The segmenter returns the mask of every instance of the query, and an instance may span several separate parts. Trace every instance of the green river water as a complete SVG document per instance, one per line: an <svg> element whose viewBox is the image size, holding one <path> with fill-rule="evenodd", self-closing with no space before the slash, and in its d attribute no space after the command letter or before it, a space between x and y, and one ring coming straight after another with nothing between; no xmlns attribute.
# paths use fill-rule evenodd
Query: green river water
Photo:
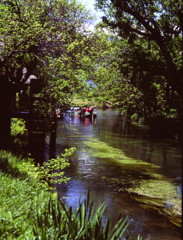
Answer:
<svg viewBox="0 0 183 240"><path fill-rule="evenodd" d="M56 149L56 155L62 153L64 148L72 147L76 147L77 151L71 159L71 166L67 169L66 173L70 178L69 182L65 185L58 185L57 190L61 199L64 195L67 204L76 207L80 198L85 199L88 189L90 189L91 197L95 204L106 201L106 209L105 216L110 218L114 223L120 214L125 217L128 216L128 221L130 222L129 231L134 237L138 234L142 235L143 239L166 240L177 240L181 239L181 219L182 175L181 169L182 155L181 144L175 139L151 139L148 135L145 129L140 130L136 127L132 126L121 116L115 110L109 110L105 111L99 110L97 118L93 120L87 119L82 120L78 117L71 117L67 116L64 122L58 121Z"/></svg>

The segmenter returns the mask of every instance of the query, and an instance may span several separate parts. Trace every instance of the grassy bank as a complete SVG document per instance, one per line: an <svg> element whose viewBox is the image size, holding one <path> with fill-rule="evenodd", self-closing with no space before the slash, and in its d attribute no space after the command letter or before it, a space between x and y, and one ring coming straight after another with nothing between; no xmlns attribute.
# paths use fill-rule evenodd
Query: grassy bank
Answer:
<svg viewBox="0 0 183 240"><path fill-rule="evenodd" d="M75 97L74 97L71 103L72 106L80 107L89 106L94 106L98 108L109 107L109 108L113 106L109 104L105 104L101 102L100 102L93 98L88 99L84 98L81 98L77 96Z"/></svg>
<svg viewBox="0 0 183 240"><path fill-rule="evenodd" d="M55 240L59 239L68 240L115 240L122 239L122 236L128 236L127 230L128 224L128 219L120 219L115 226L111 229L108 219L104 224L103 217L105 209L105 204L101 204L98 208L93 208L93 203L89 199L89 195L85 201L78 204L78 208L74 209L65 205L62 201L59 200L57 194L52 192L55 183L62 183L68 180L64 175L64 168L69 165L68 157L76 150L73 148L66 150L61 156L44 163L43 166L35 165L33 159L25 158L4 150L0 150L0 235L0 239L12 240L16 239L21 240ZM14 137L24 134L25 130L24 122L19 120L12 121L12 132Z"/></svg>
<svg viewBox="0 0 183 240"><path fill-rule="evenodd" d="M37 214L38 209L41 209L43 205L47 203L52 194L47 191L42 190L38 186L38 184L34 177L32 172L33 166L31 162L17 157L9 152L5 151L0 151L0 193L1 197L0 202L0 239L33 239L34 233L33 235L35 224L34 219Z"/></svg>
<svg viewBox="0 0 183 240"><path fill-rule="evenodd" d="M40 172L31 160L23 159L12 154L12 153L5 151L0 151L0 192L1 196L0 203L0 239L5 239L9 240L16 239L55 239L53 240L62 239L68 240L81 239L107 240L120 239L128 233L126 231L128 224L127 220L120 220L112 230L110 227L109 222L102 224L102 217L105 210L105 205L103 204L96 209L93 208L93 204L89 200L89 198L82 203L78 203L78 209L74 210L70 207L66 207L61 201L57 199L57 195L53 194L49 191L45 190L47 189L44 184L40 184Z"/></svg>

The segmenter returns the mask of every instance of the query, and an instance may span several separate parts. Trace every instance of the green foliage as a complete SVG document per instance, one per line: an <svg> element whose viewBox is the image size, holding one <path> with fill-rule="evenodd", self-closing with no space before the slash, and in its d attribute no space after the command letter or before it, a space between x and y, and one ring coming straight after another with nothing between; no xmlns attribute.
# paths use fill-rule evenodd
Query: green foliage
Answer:
<svg viewBox="0 0 183 240"><path fill-rule="evenodd" d="M95 208L93 202L90 202L89 195L84 202L79 202L78 207L76 210L71 207L67 207L64 203L57 199L53 193L52 195L49 191L45 191L44 185L38 185L37 183L40 179L40 173L41 171L41 178L45 176L46 173L42 170L37 173L37 169L31 160L25 160L16 157L5 151L0 151L0 193L1 197L0 202L0 238L9 240L16 239L68 239L72 240L77 239L85 239L89 240L96 239L105 240L120 239L124 236L128 235L126 231L128 226L128 219L120 219L112 229L108 221L103 222L103 216L105 209L105 204L102 204ZM57 164L55 161L51 161L51 163L44 166L53 169L58 169L58 164L63 169L62 163ZM75 150L73 149L66 151L62 158L66 158Z"/></svg>
<svg viewBox="0 0 183 240"><path fill-rule="evenodd" d="M24 180L20 177L14 177L8 174L4 174L0 171L0 192L1 196L0 203L0 233L1 239L26 239L26 236L30 236L30 240L33 236L32 231L33 217L36 213L37 208L30 208L34 202L40 205L47 201L50 196L49 192L41 191L42 190L37 191L36 187L33 182L27 181L29 180Z"/></svg>
<svg viewBox="0 0 183 240"><path fill-rule="evenodd" d="M171 0L165 1L144 1L124 0L110 1L96 0L97 7L104 12L102 28L106 27L110 32L110 28L116 34L109 38L116 43L118 50L115 55L116 59L116 70L120 72L118 76L118 82L123 82L124 86L118 84L118 86L114 84L114 78L110 78L111 88L107 88L102 92L102 96L105 101L107 95L111 95L111 100L118 105L117 93L121 94L121 112L126 112L132 114L136 112L139 116L143 116L145 123L148 123L150 118L155 118L161 115L167 117L172 116L169 109L176 109L177 117L181 118L181 111L183 86L182 75L183 68L182 47L182 17L182 1L175 2ZM138 90L138 96L134 92L135 100L131 91L134 87ZM130 87L126 89L126 97L123 91L125 84L128 84ZM106 86L105 81L100 80L102 85Z"/></svg>
<svg viewBox="0 0 183 240"><path fill-rule="evenodd" d="M25 83L31 75L35 75L37 80L43 87L42 93L38 95L43 99L39 104L39 110L48 120L54 107L62 107L70 102L73 92L77 92L83 85L79 78L80 72L80 66L83 56L87 54L89 32L84 25L89 21L91 17L81 4L75 1L59 0L49 1L39 0L35 2L30 0L22 1L24 0L16 1L17 0L6 1L2 0L0 4L1 13L0 18L0 51L1 55L0 60L0 64L3 74L9 85L9 90L10 98L14 98L16 92L26 91L26 87Z"/></svg>
<svg viewBox="0 0 183 240"><path fill-rule="evenodd" d="M69 149L65 149L65 153L63 153L59 158L59 155L56 159L52 159L46 162L44 162L42 166L38 165L36 166L32 158L25 159L21 159L13 155L9 152L4 151L0 151L0 169L4 172L11 174L13 176L17 176L34 181L37 188L48 190L54 189L55 184L64 182L65 183L67 182L69 178L65 177L64 174L64 170L68 165L69 167L69 156L71 156L75 150L75 148L71 148Z"/></svg>
<svg viewBox="0 0 183 240"><path fill-rule="evenodd" d="M165 1L143 1L125 0L109 1L97 0L97 6L104 11L103 26L107 27L107 33L100 28L92 32L86 29L91 17L81 4L72 1L62 0L46 1L40 0L33 2L29 0L7 1L3 0L0 4L1 13L0 20L0 51L1 55L0 64L3 73L10 85L11 92L25 90L25 83L33 73L43 86L41 93L37 94L41 99L37 108L50 124L54 108L59 107L64 111L66 107L72 103L72 98L77 92L85 99L99 102L100 105L115 106L123 113L130 116L136 112L147 124L150 119L160 116L172 116L170 109L176 109L174 116L180 117L183 86L182 77L182 27L181 23L182 15L182 6L181 1L176 2L171 0Z"/></svg>
<svg viewBox="0 0 183 240"><path fill-rule="evenodd" d="M139 117L137 113L134 113L130 118L132 119L130 120L137 122L139 119Z"/></svg>
<svg viewBox="0 0 183 240"><path fill-rule="evenodd" d="M73 148L69 148L71 149L65 149L65 153L63 153L59 158L59 156L55 159L50 159L49 161L45 162L44 162L42 166L38 165L35 172L36 178L38 181L38 187L39 185L42 189L43 187L46 189L54 189L55 184L64 183L62 182L66 183L69 179L69 178L64 176L64 172L63 170L70 165L69 160L68 160L70 155L71 156L74 152L77 149Z"/></svg>
<svg viewBox="0 0 183 240"><path fill-rule="evenodd" d="M13 118L11 120L11 135L15 137L15 136L19 136L25 134L26 130L25 121L21 119Z"/></svg>
<svg viewBox="0 0 183 240"><path fill-rule="evenodd" d="M126 235L126 230L128 226L127 219L123 219L119 220L117 224L110 230L109 220L104 224L102 220L105 208L105 204L102 204L95 208L93 202L90 203L89 195L85 201L80 203L76 211L71 207L67 209L62 202L58 201L50 201L43 212L39 212L35 217L35 223L34 233L36 238L45 236L56 239L83 239L108 240L121 239L123 235Z"/></svg>
<svg viewBox="0 0 183 240"><path fill-rule="evenodd" d="M79 95L78 98L76 94L76 97L74 97L71 103L72 106L80 107L85 106L95 105L95 103L91 98L89 99L83 98L79 98Z"/></svg>

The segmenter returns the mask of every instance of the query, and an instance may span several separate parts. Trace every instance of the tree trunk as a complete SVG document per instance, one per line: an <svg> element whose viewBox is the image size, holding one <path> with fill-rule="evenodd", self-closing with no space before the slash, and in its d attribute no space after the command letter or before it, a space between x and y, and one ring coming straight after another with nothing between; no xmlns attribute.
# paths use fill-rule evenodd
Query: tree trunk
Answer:
<svg viewBox="0 0 183 240"><path fill-rule="evenodd" d="M55 110L53 110L53 119L51 124L50 137L50 143L49 145L50 149L49 153L50 157L51 158L49 159L54 158L56 157L55 153L56 147L56 140L57 124L57 119Z"/></svg>
<svg viewBox="0 0 183 240"><path fill-rule="evenodd" d="M8 147L10 139L10 133L11 117L10 113L11 107L11 89L10 84L8 80L4 75L0 75L0 149L5 149Z"/></svg>

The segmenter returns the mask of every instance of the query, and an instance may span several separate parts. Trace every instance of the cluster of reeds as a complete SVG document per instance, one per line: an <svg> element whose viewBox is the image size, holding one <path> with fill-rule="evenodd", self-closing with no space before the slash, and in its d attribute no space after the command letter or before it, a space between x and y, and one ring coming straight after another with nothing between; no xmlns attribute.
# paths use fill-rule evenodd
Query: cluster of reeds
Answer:
<svg viewBox="0 0 183 240"><path fill-rule="evenodd" d="M109 220L104 221L105 204L102 204L97 207L90 201L89 195L83 202L78 202L78 208L76 209L67 206L50 192L39 186L36 181L34 166L33 162L24 160L13 155L9 152L4 151L0 151L0 223L0 239L13 240L58 240L56 239L65 240L116 240L127 239L128 235L127 231L128 223L128 219L120 219L114 227L111 227Z"/></svg>
<svg viewBox="0 0 183 240"><path fill-rule="evenodd" d="M21 240L25 239L46 240L55 240L59 239L66 240L116 240L127 239L128 235L127 231L128 223L128 219L122 219L118 221L116 225L112 228L108 220L104 221L105 204L102 204L95 208L94 203L89 201L89 197L84 201L79 203L77 209L73 209L72 207L68 207L56 197L55 199L52 194L44 191L36 191L35 186L32 186L30 182L23 181L20 179L14 179L11 177L0 173L0 183L4 182L0 188L0 194L3 195L0 202L0 235L3 239L10 240L17 239Z"/></svg>
<svg viewBox="0 0 183 240"><path fill-rule="evenodd" d="M35 218L34 223L36 224L34 227L34 236L38 239L51 239L58 240L56 239L73 240L114 240L127 239L128 235L126 231L128 226L128 222L127 219L120 219L117 223L113 228L110 227L109 218L104 222L103 216L105 209L105 205L104 203L98 206L99 207L94 207L94 203L89 201L89 194L87 199L80 203L76 211L71 207L67 208L63 202L56 200L50 199L45 209L45 206L43 212L37 210L37 214L33 217ZM138 239L140 240L140 236Z"/></svg>

